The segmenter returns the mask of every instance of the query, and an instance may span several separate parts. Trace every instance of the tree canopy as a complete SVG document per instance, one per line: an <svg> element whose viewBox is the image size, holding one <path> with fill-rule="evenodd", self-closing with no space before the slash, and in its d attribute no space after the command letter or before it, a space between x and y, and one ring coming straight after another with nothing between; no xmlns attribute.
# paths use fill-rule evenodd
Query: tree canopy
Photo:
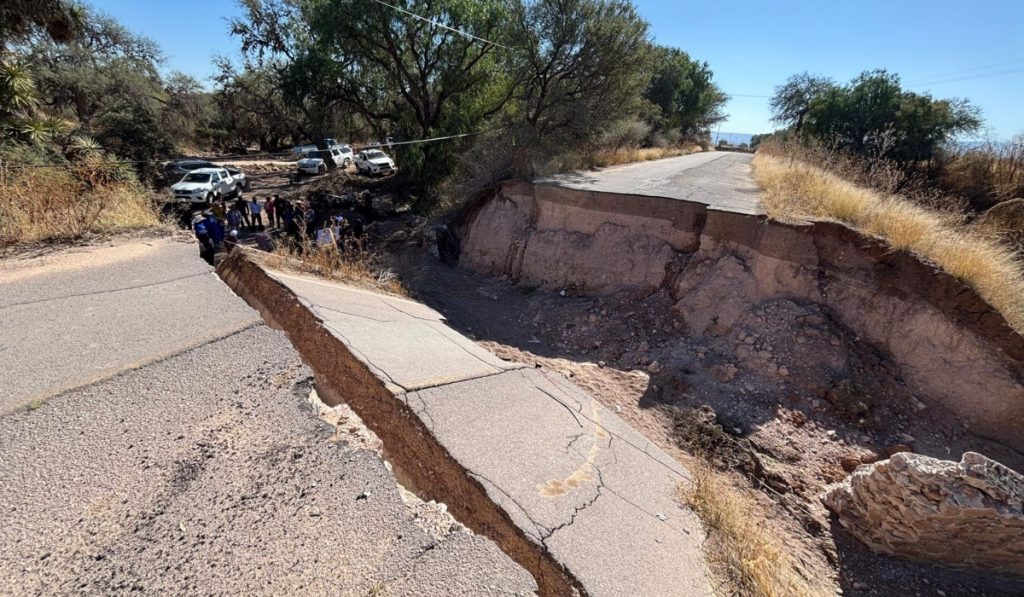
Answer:
<svg viewBox="0 0 1024 597"><path fill-rule="evenodd" d="M928 95L904 90L897 75L881 70L865 71L846 85L838 85L826 79L805 74L794 77L778 88L771 102L776 120L791 127L803 137L813 139L835 149L871 157L889 160L908 166L932 159L943 145L958 135L975 132L981 127L980 110L965 99L935 99Z"/></svg>

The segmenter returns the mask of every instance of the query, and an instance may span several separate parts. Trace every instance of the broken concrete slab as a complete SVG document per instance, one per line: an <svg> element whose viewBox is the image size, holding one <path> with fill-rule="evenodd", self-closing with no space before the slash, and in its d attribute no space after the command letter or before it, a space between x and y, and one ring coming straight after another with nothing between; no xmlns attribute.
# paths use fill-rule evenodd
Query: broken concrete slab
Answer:
<svg viewBox="0 0 1024 597"><path fill-rule="evenodd" d="M491 537L507 554L534 574L542 595L562 595L575 590L588 595L711 595L701 544L705 536L697 518L675 499L681 485L688 481L685 469L583 392L562 378L501 360L445 326L440 315L416 303L324 281L264 270L244 256L234 255L219 270L228 284L285 331L315 372L325 400L345 401L383 441L385 453L402 482L423 498L446 502L452 515L473 530Z"/></svg>
<svg viewBox="0 0 1024 597"><path fill-rule="evenodd" d="M268 272L271 277L292 289L300 301L308 308L350 348L355 356L388 385L389 390L398 393L449 383L469 378L495 374L523 366L503 361L445 325L443 316L423 304L400 298L278 272ZM445 355L444 359L429 358L437 354Z"/></svg>

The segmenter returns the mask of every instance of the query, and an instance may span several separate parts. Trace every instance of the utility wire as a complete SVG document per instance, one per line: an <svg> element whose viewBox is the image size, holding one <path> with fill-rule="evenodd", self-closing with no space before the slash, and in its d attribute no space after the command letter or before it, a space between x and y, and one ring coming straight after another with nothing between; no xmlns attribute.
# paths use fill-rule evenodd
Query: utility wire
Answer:
<svg viewBox="0 0 1024 597"><path fill-rule="evenodd" d="M935 75L919 79L919 82L909 84L908 86L917 86L930 84L935 81L963 75L970 73L975 73L981 71L985 71L990 69L1024 63L1024 58L1014 60L964 69L960 69L948 72L944 74Z"/></svg>
<svg viewBox="0 0 1024 597"><path fill-rule="evenodd" d="M449 26L434 20L418 15L400 7L388 3L381 0L370 0L372 1L395 10L422 21L426 22L471 39L482 42L509 50L514 49L508 46L476 36L469 33Z"/></svg>
<svg viewBox="0 0 1024 597"><path fill-rule="evenodd" d="M919 87L949 83L967 81L979 79L1010 75L1018 73L1024 72L1024 67L1017 68L990 73L978 74L964 76L932 81L910 85L907 87Z"/></svg>
<svg viewBox="0 0 1024 597"><path fill-rule="evenodd" d="M473 136L500 129L489 129L476 132L421 139L393 142L378 142L361 145L350 145L354 150L375 149L397 146L423 144ZM291 157L297 155L289 151L289 152L255 154L244 154L206 158L183 158L182 161L199 161L222 162L236 160L236 165L244 165L245 160L264 157L283 158ZM5 162L0 159L0 168L19 169L44 168L72 168L75 164L21 164ZM160 164L178 161L161 159L159 160L123 160L92 162L96 164L109 165Z"/></svg>

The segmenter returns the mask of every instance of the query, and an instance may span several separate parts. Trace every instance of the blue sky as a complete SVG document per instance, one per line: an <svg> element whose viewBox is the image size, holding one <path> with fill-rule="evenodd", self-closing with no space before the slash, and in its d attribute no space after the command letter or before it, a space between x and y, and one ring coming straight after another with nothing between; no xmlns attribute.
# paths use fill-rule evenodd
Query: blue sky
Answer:
<svg viewBox="0 0 1024 597"><path fill-rule="evenodd" d="M930 91L935 97L966 97L982 108L986 123L997 136L1007 137L1024 131L1024 0L774 0L736 0L727 3L714 0L636 0L641 14L650 22L655 42L682 48L694 57L709 62L721 87L733 97L728 106L729 120L721 125L721 132L757 133L771 130L766 98L742 96L766 96L789 75L806 70L845 82L865 69L884 68L901 75L904 83L916 91ZM132 0L92 0L90 4L112 15L133 30L159 42L167 57L166 67L205 77L211 75L211 56L236 52L237 41L228 34L227 18L240 13L235 0L178 0L161 2Z"/></svg>

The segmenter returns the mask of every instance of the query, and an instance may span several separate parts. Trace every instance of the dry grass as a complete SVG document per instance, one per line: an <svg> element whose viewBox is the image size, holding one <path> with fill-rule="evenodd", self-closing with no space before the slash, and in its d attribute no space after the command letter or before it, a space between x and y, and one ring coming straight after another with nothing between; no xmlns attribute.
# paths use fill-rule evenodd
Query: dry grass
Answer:
<svg viewBox="0 0 1024 597"><path fill-rule="evenodd" d="M649 148L627 147L610 150L600 151L594 156L593 161L595 166L601 167L675 157L701 152L702 148L699 144L685 147L666 147L662 148L656 147Z"/></svg>
<svg viewBox="0 0 1024 597"><path fill-rule="evenodd" d="M81 165L73 168L43 168L12 171L0 178L0 246L31 242L74 239L89 233L110 233L159 225L159 216L152 193L131 177Z"/></svg>
<svg viewBox="0 0 1024 597"><path fill-rule="evenodd" d="M881 239L894 249L909 251L969 284L1019 332L1024 333L1024 275L1013 251L993 238L975 232L957 216L918 205L896 195L887 195L855 185L823 170L796 160L758 153L753 160L754 174L764 191L762 204L770 217L783 221L802 222L813 220L834 220L845 224L865 234Z"/></svg>
<svg viewBox="0 0 1024 597"><path fill-rule="evenodd" d="M310 274L360 287L383 292L398 296L408 296L409 292L403 285L394 269L388 266L382 257L357 247L353 247L343 252L333 245L326 247L318 247L307 239L301 242L301 252L285 245L279 247L266 257L266 265L272 268Z"/></svg>
<svg viewBox="0 0 1024 597"><path fill-rule="evenodd" d="M763 523L764 517L757 515L760 505L726 481L708 465L698 462L692 464L693 486L681 490L681 498L702 520L711 539L709 554L711 561L721 567L738 594L762 597L798 597L824 594L828 592L823 587L816 589L797 572L796 563L788 554L778 537Z"/></svg>

